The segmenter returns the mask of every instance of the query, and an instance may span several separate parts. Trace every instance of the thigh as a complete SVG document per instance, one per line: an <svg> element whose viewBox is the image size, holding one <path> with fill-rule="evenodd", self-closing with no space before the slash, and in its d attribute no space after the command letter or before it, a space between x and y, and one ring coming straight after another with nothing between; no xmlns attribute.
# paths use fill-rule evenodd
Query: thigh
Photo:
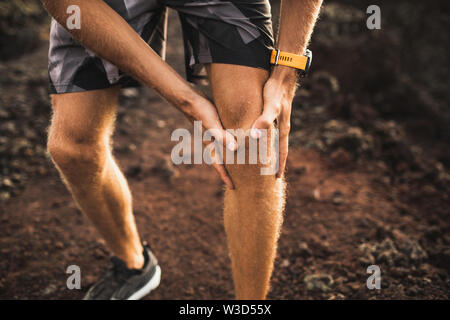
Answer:
<svg viewBox="0 0 450 320"><path fill-rule="evenodd" d="M69 141L80 144L87 144L99 142L102 139L109 137L113 129L118 98L120 87L116 86L111 88L81 92L58 94L53 94L51 97L53 110L52 121L49 134L54 142L58 140Z"/></svg>
<svg viewBox="0 0 450 320"><path fill-rule="evenodd" d="M79 92L109 88L115 85L120 85L124 87L133 86L139 86L138 82L128 75L119 70L116 66L87 49L72 37L70 33L54 19L52 19L50 30L49 53L49 60L48 67L51 93L60 93ZM121 16L142 39L149 43L153 50L164 58L167 21L167 9L155 0L104 0L108 5Z"/></svg>
<svg viewBox="0 0 450 320"><path fill-rule="evenodd" d="M228 64L213 63L206 66L210 82L215 104L218 110L221 119L225 128L239 128L246 129L250 128L254 120L262 113L263 107L263 87L268 78L269 74L267 70L245 66Z"/></svg>
<svg viewBox="0 0 450 320"><path fill-rule="evenodd" d="M182 28L185 47L186 74L189 81L196 82L198 78L203 78L203 66L210 63L239 65L270 70L269 60L273 45L272 25L269 0L239 0L221 1L199 0L195 1L179 0L160 0L165 4L174 9L179 13Z"/></svg>

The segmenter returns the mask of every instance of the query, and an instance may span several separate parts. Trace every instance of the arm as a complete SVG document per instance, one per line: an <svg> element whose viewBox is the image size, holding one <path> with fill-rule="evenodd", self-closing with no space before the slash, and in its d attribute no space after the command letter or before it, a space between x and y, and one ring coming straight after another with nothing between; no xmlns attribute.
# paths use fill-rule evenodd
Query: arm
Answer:
<svg viewBox="0 0 450 320"><path fill-rule="evenodd" d="M41 0L47 10L62 26L66 27L67 7L71 5L79 5L81 13L81 28L68 30L74 38L101 57L111 62L149 87L153 88L168 101L184 113L188 118L202 121L203 126L207 129L213 129L214 138L224 143L222 145L230 146L229 142L235 142L234 137L224 130L214 105L180 76L154 52L148 44L111 8L101 0ZM231 182L223 166L214 165L219 174L226 184L233 187Z"/></svg>
<svg viewBox="0 0 450 320"><path fill-rule="evenodd" d="M271 75L265 85L264 90L264 109L263 114L254 122L253 129L262 129L269 128L277 118L280 132L279 151L279 168L277 172L277 177L281 177L284 171L288 150L288 139L290 128L290 119L292 100L294 96L296 87L296 70L292 68L283 66L274 66ZM283 51L298 54L303 54L308 44L322 4L322 0L281 0L281 14L277 48ZM258 136L257 132L254 136Z"/></svg>

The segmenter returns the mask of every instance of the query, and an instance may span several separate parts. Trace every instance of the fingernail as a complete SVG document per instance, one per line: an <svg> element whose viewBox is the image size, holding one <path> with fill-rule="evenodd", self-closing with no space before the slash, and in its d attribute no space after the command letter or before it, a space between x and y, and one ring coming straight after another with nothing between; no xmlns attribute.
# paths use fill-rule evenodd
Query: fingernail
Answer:
<svg viewBox="0 0 450 320"><path fill-rule="evenodd" d="M235 151L236 147L236 144L233 140L231 141L227 144L227 148L231 151Z"/></svg>
<svg viewBox="0 0 450 320"><path fill-rule="evenodd" d="M256 128L252 128L251 130L251 134L250 132L252 138L255 139L257 139L261 137L261 132L260 130Z"/></svg>

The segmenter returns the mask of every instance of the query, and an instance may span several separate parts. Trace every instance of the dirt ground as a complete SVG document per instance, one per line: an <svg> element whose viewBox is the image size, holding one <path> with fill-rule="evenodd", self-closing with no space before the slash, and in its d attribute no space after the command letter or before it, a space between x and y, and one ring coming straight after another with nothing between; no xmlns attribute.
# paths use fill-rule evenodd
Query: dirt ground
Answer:
<svg viewBox="0 0 450 320"><path fill-rule="evenodd" d="M426 117L413 114L415 103L436 108L449 107L445 95L440 103L431 89L402 102L412 108L411 117L398 117L379 106L399 106L400 92L422 88L421 84L395 80L397 87L381 98L366 90L361 82L381 79L382 75L371 76L362 56L347 56L353 52L350 47L339 56L341 64L336 65L326 41L327 25L335 22L329 6L317 35L318 40L312 44L318 66L305 81L294 102L293 128L287 174L288 196L284 223L269 298L274 299L448 299L450 290L449 273L450 262L448 145L446 129L441 132L439 121L447 121L446 115L437 120L432 111ZM0 299L80 299L107 266L109 254L103 241L78 210L45 153L45 138L50 108L47 94L45 24L41 33L42 41L36 50L15 59L0 63L1 84L0 111L1 128L0 241ZM161 286L145 299L233 299L233 289L221 214L223 186L211 167L194 165L173 166L170 161L170 152L175 143L169 140L174 128L191 127L181 114L148 89L124 90L120 100L114 146L117 159L128 179L133 195L137 224L143 239L149 241L163 270ZM176 16L172 12L169 33L168 61L179 71L183 72L182 47ZM79 265L82 273L82 290L67 290L65 269L70 265ZM381 290L369 290L366 285L368 266L373 264L381 267ZM352 14L348 21L337 21L345 26L352 25ZM358 83L357 70L366 77ZM351 28L345 32L352 37Z"/></svg>

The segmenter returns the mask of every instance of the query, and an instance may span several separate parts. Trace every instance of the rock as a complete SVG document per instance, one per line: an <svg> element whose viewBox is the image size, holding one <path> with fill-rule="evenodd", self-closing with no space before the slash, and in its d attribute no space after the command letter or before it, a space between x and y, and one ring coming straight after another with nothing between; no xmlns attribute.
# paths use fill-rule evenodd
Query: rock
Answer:
<svg viewBox="0 0 450 320"><path fill-rule="evenodd" d="M319 201L321 198L320 190L319 188L315 188L313 191L313 196L315 200Z"/></svg>
<svg viewBox="0 0 450 320"><path fill-rule="evenodd" d="M320 133L320 137L324 147L322 151L333 154L335 152L334 156L335 158L344 162L348 162L346 158L357 158L361 155L366 154L370 154L374 148L374 143L373 138L370 134L366 133L359 127L351 126L343 121L331 120L326 122Z"/></svg>
<svg viewBox="0 0 450 320"><path fill-rule="evenodd" d="M34 153L33 149L29 148L26 148L24 151L24 155L29 156L27 157L31 157L35 154Z"/></svg>
<svg viewBox="0 0 450 320"><path fill-rule="evenodd" d="M139 94L139 92L137 88L125 88L124 90L123 88L121 93L124 97L129 98L136 98Z"/></svg>
<svg viewBox="0 0 450 320"><path fill-rule="evenodd" d="M391 266L395 264L401 258L401 254L400 253L395 246L393 241L388 238L376 246L376 248L375 252L377 256L376 257L376 261L383 262L384 262Z"/></svg>
<svg viewBox="0 0 450 320"><path fill-rule="evenodd" d="M326 123L324 127L326 128L324 129L332 130L336 130L342 126L342 124L338 121L333 119L331 120L330 120Z"/></svg>
<svg viewBox="0 0 450 320"><path fill-rule="evenodd" d="M350 283L348 284L351 290L354 291L358 291L361 287L362 286L361 283L355 282Z"/></svg>
<svg viewBox="0 0 450 320"><path fill-rule="evenodd" d="M13 186L13 182L8 178L4 178L6 179L3 179L1 184L4 188L5 187L11 188Z"/></svg>
<svg viewBox="0 0 450 320"><path fill-rule="evenodd" d="M301 242L299 245L299 252L300 256L305 257L310 257L312 255L307 243L305 242Z"/></svg>
<svg viewBox="0 0 450 320"><path fill-rule="evenodd" d="M366 228L364 229L372 228L373 225L371 220L368 219L364 217L361 217L356 219L356 225L361 228Z"/></svg>
<svg viewBox="0 0 450 320"><path fill-rule="evenodd" d="M157 120L157 127L160 128L164 128L166 126L166 122L163 120Z"/></svg>
<svg viewBox="0 0 450 320"><path fill-rule="evenodd" d="M128 145L128 149L129 151L134 152L137 148L138 147L134 144L132 143Z"/></svg>
<svg viewBox="0 0 450 320"><path fill-rule="evenodd" d="M403 258L403 255L397 249L394 243L391 239L387 238L379 243L373 244L365 243L360 245L359 249L363 255L359 259L360 263L369 264L386 263L390 266L392 266Z"/></svg>
<svg viewBox="0 0 450 320"><path fill-rule="evenodd" d="M342 285L348 281L348 278L341 276L336 279L334 281L337 286L341 286Z"/></svg>
<svg viewBox="0 0 450 320"><path fill-rule="evenodd" d="M345 150L343 148L339 148L335 151L331 153L330 158L334 165L339 166L344 166L350 163L352 159L350 154Z"/></svg>
<svg viewBox="0 0 450 320"><path fill-rule="evenodd" d="M371 265L375 263L375 257L373 256L374 250L373 246L370 245L366 243L362 243L358 248L361 253L360 257L359 257L358 261L363 264Z"/></svg>
<svg viewBox="0 0 450 320"><path fill-rule="evenodd" d="M11 196L9 192L3 191L4 192L0 192L0 199L1 201L5 201L9 199L10 199Z"/></svg>
<svg viewBox="0 0 450 320"><path fill-rule="evenodd" d="M395 240L399 242L403 242L407 240L407 236L402 232L398 229L394 229L392 232L393 237L394 235Z"/></svg>
<svg viewBox="0 0 450 320"><path fill-rule="evenodd" d="M303 280L306 286L307 291L308 290L318 290L324 292L331 290L331 286L332 286L334 282L332 276L327 274L314 274L312 275L307 275Z"/></svg>
<svg viewBox="0 0 450 320"><path fill-rule="evenodd" d="M0 109L0 118L4 119L8 119L10 117L10 113L6 110L4 109Z"/></svg>
<svg viewBox="0 0 450 320"><path fill-rule="evenodd" d="M339 291L344 295L347 296L351 294L352 293L352 289L349 286L345 285L341 285L336 289Z"/></svg>
<svg viewBox="0 0 450 320"><path fill-rule="evenodd" d="M415 261L420 261L426 259L428 256L426 252L420 245L417 241L409 239L405 243L400 246L401 250L405 253L410 260Z"/></svg>
<svg viewBox="0 0 450 320"><path fill-rule="evenodd" d="M335 93L339 92L340 88L338 79L333 75L326 71L317 71L312 74L312 79L315 84L319 84L326 87L327 90L331 92L335 94Z"/></svg>
<svg viewBox="0 0 450 320"><path fill-rule="evenodd" d="M55 244L55 247L58 249L63 249L64 247L64 246L63 242L59 241L58 240Z"/></svg>
<svg viewBox="0 0 450 320"><path fill-rule="evenodd" d="M37 174L38 173L41 175L43 175L47 174L48 171L46 167L44 166L38 166L37 170Z"/></svg>
<svg viewBox="0 0 450 320"><path fill-rule="evenodd" d="M406 290L406 294L413 297L418 295L419 293L419 288L417 286L413 286L411 287Z"/></svg>
<svg viewBox="0 0 450 320"><path fill-rule="evenodd" d="M439 192L433 185L428 184L422 187L422 191L425 196L431 196Z"/></svg>
<svg viewBox="0 0 450 320"><path fill-rule="evenodd" d="M400 262L405 262L412 263L425 260L428 256L427 252L423 249L417 241L410 239L400 231L394 228L393 234L398 244L394 243L394 241L389 238L384 239L382 242L373 244L364 243L358 247L362 255L358 260L362 263L369 264L386 263L390 266L394 266Z"/></svg>
<svg viewBox="0 0 450 320"><path fill-rule="evenodd" d="M284 268L289 267L290 263L288 259L283 259L282 263L281 261L280 267Z"/></svg>
<svg viewBox="0 0 450 320"><path fill-rule="evenodd" d="M98 260L102 260L104 259L106 255L104 251L100 248L96 248L98 249L95 249L93 253L93 257Z"/></svg>
<svg viewBox="0 0 450 320"><path fill-rule="evenodd" d="M11 121L7 121L2 124L2 131L6 133L8 133L12 135L17 134L18 131L17 130L15 123Z"/></svg>
<svg viewBox="0 0 450 320"><path fill-rule="evenodd" d="M342 192L338 191L334 191L332 195L332 200L333 204L338 205L342 204L343 200L343 196Z"/></svg>
<svg viewBox="0 0 450 320"><path fill-rule="evenodd" d="M46 287L46 288L42 290L42 294L46 296L51 294L55 292L57 289L56 285L52 284L51 284Z"/></svg>
<svg viewBox="0 0 450 320"><path fill-rule="evenodd" d="M408 268L398 267L394 267L389 270L391 276L397 278L397 279L401 279L406 277L410 274L411 270Z"/></svg>
<svg viewBox="0 0 450 320"><path fill-rule="evenodd" d="M343 294L339 293L335 294L333 294L327 299L330 300L344 300L345 298L345 296Z"/></svg>
<svg viewBox="0 0 450 320"><path fill-rule="evenodd" d="M15 139L14 139L12 144L11 153L14 155L19 155L20 152L31 148L31 144L27 139L21 138L17 138Z"/></svg>

